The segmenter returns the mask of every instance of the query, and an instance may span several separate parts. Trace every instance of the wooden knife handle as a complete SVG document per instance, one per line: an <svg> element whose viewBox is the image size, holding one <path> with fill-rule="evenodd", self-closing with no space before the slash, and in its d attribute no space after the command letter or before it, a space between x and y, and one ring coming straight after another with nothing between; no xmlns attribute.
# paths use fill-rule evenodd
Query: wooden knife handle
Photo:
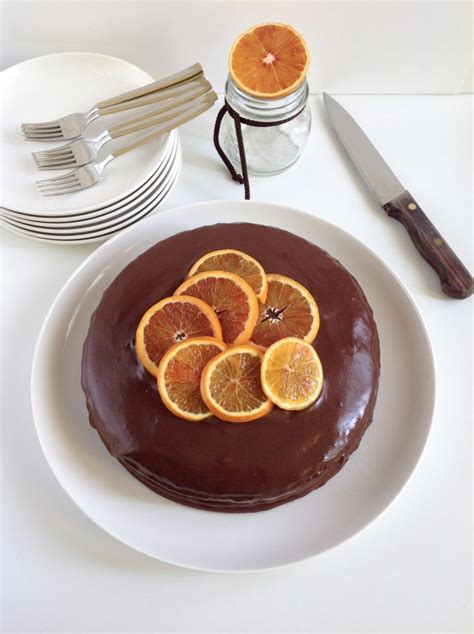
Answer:
<svg viewBox="0 0 474 634"><path fill-rule="evenodd" d="M469 297L473 292L473 278L469 272L424 213L409 192L406 191L399 196L382 206L388 215L402 223L408 232L412 241L419 252L435 271L440 279L442 291L451 298L462 299Z"/></svg>

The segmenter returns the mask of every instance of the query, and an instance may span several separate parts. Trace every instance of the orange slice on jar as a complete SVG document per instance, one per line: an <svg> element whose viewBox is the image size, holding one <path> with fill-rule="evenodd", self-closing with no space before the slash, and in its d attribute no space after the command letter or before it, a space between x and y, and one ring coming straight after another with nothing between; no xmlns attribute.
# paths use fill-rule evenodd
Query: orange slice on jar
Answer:
<svg viewBox="0 0 474 634"><path fill-rule="evenodd" d="M288 277L277 274L267 274L268 289L266 301L260 308L258 321L251 337L251 342L266 347L283 338L292 336L300 338L309 343L313 341L318 333L320 322L318 306L313 296L303 285Z"/></svg>
<svg viewBox="0 0 474 634"><path fill-rule="evenodd" d="M186 420L199 422L212 415L202 398L200 388L201 375L204 368L209 361L225 349L225 345L221 340L210 337L199 337L192 339L188 339L175 345L166 352L160 361L157 379L158 390L165 407L175 415Z"/></svg>
<svg viewBox="0 0 474 634"><path fill-rule="evenodd" d="M309 66L309 54L305 41L295 29L288 25L276 23L267 23L253 27L239 36L232 47L229 56L229 69L230 75L235 84L243 91L259 98L274 98L283 97L295 91L304 80Z"/></svg>
<svg viewBox="0 0 474 634"><path fill-rule="evenodd" d="M323 385L323 370L318 354L312 345L298 338L290 337L278 341L270 346L264 354L261 366L261 382L264 393L275 405L285 410L303 410L315 402L321 393Z"/></svg>
<svg viewBox="0 0 474 634"><path fill-rule="evenodd" d="M249 344L245 344L231 347L210 360L203 370L201 378L201 395L208 408L215 416L224 421L235 423L244 423L261 418L270 412L273 406L263 391L261 384L261 364L263 357L263 352L256 347Z"/></svg>
<svg viewBox="0 0 474 634"><path fill-rule="evenodd" d="M265 272L259 262L247 254L238 250L230 249L225 249L210 252L202 256L191 268L188 274L188 278L203 271L225 271L234 273L246 281L254 291L259 301L264 302L266 298L267 290L267 282Z"/></svg>
<svg viewBox="0 0 474 634"><path fill-rule="evenodd" d="M196 297L212 307L221 325L223 340L228 344L236 344L248 341L256 325L259 313L259 304L256 294L245 280L234 273L222 271L204 271L189 278L174 291L177 296L183 295Z"/></svg>
<svg viewBox="0 0 474 634"><path fill-rule="evenodd" d="M178 342L195 337L210 336L222 340L222 331L219 320L212 308L199 298L182 295L178 297L174 296L166 298L149 308L140 321L136 333L136 352L139 360L142 364L152 375L157 376L159 363L166 351Z"/></svg>

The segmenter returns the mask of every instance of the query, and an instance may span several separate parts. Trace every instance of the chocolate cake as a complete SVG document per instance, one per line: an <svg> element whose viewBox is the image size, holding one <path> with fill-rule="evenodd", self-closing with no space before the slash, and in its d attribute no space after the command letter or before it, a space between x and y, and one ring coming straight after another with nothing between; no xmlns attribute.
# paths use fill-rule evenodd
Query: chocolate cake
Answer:
<svg viewBox="0 0 474 634"><path fill-rule="evenodd" d="M286 231L254 224L217 224L181 233L159 242L128 265L106 290L92 318L83 351L82 381L91 423L112 455L137 479L159 494L186 505L215 511L234 512L262 511L303 496L324 484L340 470L358 445L373 416L380 370L378 334L371 309L358 283L345 268L322 249ZM134 334L142 315L153 304L174 292L196 260L207 252L224 248L239 249L256 258L267 272L279 273L299 281L312 293L318 303L321 325L314 344L324 367L324 384L322 394L314 405L303 411L291 412L274 408L266 417L244 424L227 423L212 417L200 422L189 422L176 417L162 404L154 379L137 361L134 348Z"/></svg>

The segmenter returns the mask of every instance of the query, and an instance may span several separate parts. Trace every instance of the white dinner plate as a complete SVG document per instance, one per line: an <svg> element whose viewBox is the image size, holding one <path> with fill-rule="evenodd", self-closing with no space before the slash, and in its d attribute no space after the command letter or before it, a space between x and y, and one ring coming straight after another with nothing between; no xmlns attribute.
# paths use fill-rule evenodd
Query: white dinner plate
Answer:
<svg viewBox="0 0 474 634"><path fill-rule="evenodd" d="M254 571L278 567L314 556L348 539L373 521L399 494L420 458L430 428L435 396L435 373L430 341L418 310L397 276L366 246L336 226L311 215L280 206L255 202L215 201L177 208L151 217L103 244L71 276L52 304L39 335L32 368L32 403L36 428L44 454L59 482L81 509L105 531L136 550L169 563L200 570L237 572ZM190 508L160 497L131 476L108 452L89 423L80 381L82 347L92 314L109 284L128 263L160 240L185 230L216 222L251 222L280 227L312 241L338 259L358 279L373 309L380 336L382 367L374 421L365 434L360 446L343 469L324 486L305 497L265 512L245 514L217 513Z"/></svg>
<svg viewBox="0 0 474 634"><path fill-rule="evenodd" d="M134 211L133 215L128 215L125 219L119 218L116 224L106 227L89 231L87 233L60 235L48 233L41 233L37 230L26 230L15 225L5 219L0 219L0 225L16 234L38 241L54 244L63 243L74 245L107 240L120 231L129 227L149 215L157 211L173 191L177 183L182 165L181 148L178 143L176 160L174 162L166 182L162 183L158 189L150 195L138 211Z"/></svg>
<svg viewBox="0 0 474 634"><path fill-rule="evenodd" d="M11 217L3 216L4 223L29 233L36 233L40 235L55 237L80 236L100 232L107 228L122 222L137 215L141 211L153 200L158 198L159 194L163 191L172 179L177 166L180 161L180 156L178 152L178 143L175 143L171 153L167 158L157 181L135 199L132 203L107 214L79 223L67 223L51 225L37 225L30 223L26 224L23 220L18 220Z"/></svg>
<svg viewBox="0 0 474 634"><path fill-rule="evenodd" d="M122 199L134 191L152 175L170 140L170 136L166 135L115 160L107 166L99 187L94 187L69 195L53 197L43 197L35 183L38 178L38 172L30 153L35 150L58 146L65 142L47 143L24 141L20 127L21 122L39 122L53 119L75 112L84 112L100 100L125 92L153 81L151 76L129 62L105 55L90 53L61 53L32 59L7 69L0 74L0 84L2 95L2 119L0 125L0 141L2 149L1 171L2 181L0 205L14 211L43 216L64 215L68 213L83 213ZM121 113L97 119L87 129L87 135L93 136L107 127L136 115L136 111L127 114ZM133 137L122 137L107 144L107 152L130 142Z"/></svg>
<svg viewBox="0 0 474 634"><path fill-rule="evenodd" d="M52 228L65 226L70 227L92 224L102 219L106 216L119 215L128 209L128 208L137 204L155 188L159 185L166 173L169 158L176 149L178 142L178 130L173 130L170 134L171 138L161 158L156 170L145 183L142 184L139 188L122 199L112 204L81 214L68 214L64 216L42 216L20 213L15 211L0 207L0 217L17 222L23 225Z"/></svg>

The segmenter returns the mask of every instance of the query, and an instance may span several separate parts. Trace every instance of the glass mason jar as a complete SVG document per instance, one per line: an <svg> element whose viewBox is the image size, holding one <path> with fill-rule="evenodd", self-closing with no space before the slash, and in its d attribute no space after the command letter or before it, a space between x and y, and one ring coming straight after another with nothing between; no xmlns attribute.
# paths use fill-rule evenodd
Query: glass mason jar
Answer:
<svg viewBox="0 0 474 634"><path fill-rule="evenodd" d="M294 117L285 123L268 127L256 127L242 123L242 132L249 175L273 175L283 172L295 163L301 154L310 132L311 124L311 112L308 102L309 88L306 80L292 93L284 97L272 99L257 98L240 90L229 75L226 84L226 99L231 108L242 117L253 121L266 123L282 121ZM233 117L227 114L222 121L221 130L221 145L237 171L240 171L240 158Z"/></svg>

